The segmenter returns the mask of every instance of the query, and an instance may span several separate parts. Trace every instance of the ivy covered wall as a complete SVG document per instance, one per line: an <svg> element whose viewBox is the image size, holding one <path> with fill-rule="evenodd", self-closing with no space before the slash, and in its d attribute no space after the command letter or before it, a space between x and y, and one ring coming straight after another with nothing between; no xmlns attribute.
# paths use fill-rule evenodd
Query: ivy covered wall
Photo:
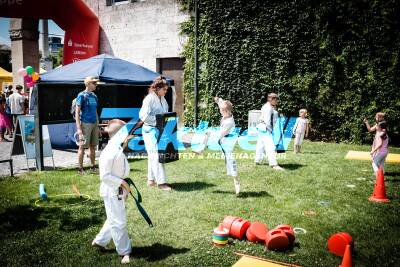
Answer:
<svg viewBox="0 0 400 267"><path fill-rule="evenodd" d="M399 143L400 117L400 65L399 61L400 45L400 3L395 0L340 0L330 1L294 0L290 1L252 0L200 0L200 52L200 79L199 83L200 95L199 118L217 124L220 116L212 98L216 95L233 101L235 121L242 127L247 128L248 110L260 109L268 92L277 92L280 96L279 111L284 114L297 116L299 108L308 108L312 125L312 138L320 140L356 142L370 141L371 135L367 134L361 119L366 117L372 120L376 111L386 111L392 137L392 143ZM188 35L189 39L184 50L184 55L187 59L184 72L185 112L185 122L189 125L193 124L194 19L182 24L182 33ZM193 8L193 0L180 0L182 8L190 12Z"/></svg>

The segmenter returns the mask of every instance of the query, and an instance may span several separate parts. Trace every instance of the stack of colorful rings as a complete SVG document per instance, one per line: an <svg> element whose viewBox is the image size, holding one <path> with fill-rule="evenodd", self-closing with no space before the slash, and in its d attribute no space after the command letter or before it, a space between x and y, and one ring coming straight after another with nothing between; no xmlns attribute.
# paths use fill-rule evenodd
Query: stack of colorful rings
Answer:
<svg viewBox="0 0 400 267"><path fill-rule="evenodd" d="M228 243L229 233L228 229L225 228L224 229L222 224L218 224L220 225L218 227L214 229L212 236L212 240L215 247L216 246L221 247L226 245Z"/></svg>

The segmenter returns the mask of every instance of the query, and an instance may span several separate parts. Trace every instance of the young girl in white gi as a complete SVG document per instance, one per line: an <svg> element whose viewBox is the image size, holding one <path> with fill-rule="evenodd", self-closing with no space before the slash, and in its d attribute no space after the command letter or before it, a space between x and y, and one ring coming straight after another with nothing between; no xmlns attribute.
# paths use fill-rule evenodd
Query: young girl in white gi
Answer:
<svg viewBox="0 0 400 267"><path fill-rule="evenodd" d="M384 173L384 164L386 157L388 153L388 143L389 139L387 133L387 125L385 121L381 121L375 126L376 130L376 132L371 151L370 153L372 158L372 166L376 177L376 175L381 165L383 171Z"/></svg>
<svg viewBox="0 0 400 267"><path fill-rule="evenodd" d="M238 176L237 167L237 162L234 158L232 154L234 147L234 142L228 142L227 137L231 131L231 130L235 128L235 124L232 112L233 107L231 102L215 96L214 100L218 104L220 113L222 116L220 123L220 130L218 134L218 141L221 147L224 154L225 158L226 167L228 176L232 176L234 180L234 186L236 195L240 194L240 181Z"/></svg>
<svg viewBox="0 0 400 267"><path fill-rule="evenodd" d="M296 120L295 124L293 128L293 134L295 135L294 148L294 153L300 153L301 151L301 145L304 138L304 137L308 137L309 126L309 122L307 118L307 110L305 109L300 109L299 114L299 116Z"/></svg>
<svg viewBox="0 0 400 267"><path fill-rule="evenodd" d="M259 122L257 125L258 135L256 149L255 163L260 165L264 157L265 152L269 161L269 165L275 170L285 170L278 165L276 158L276 147L273 140L273 128L277 120L278 116L278 112L276 111L276 107L278 103L278 95L274 93L270 93L268 96L267 103L262 106Z"/></svg>
<svg viewBox="0 0 400 267"><path fill-rule="evenodd" d="M139 120L130 132L135 132L138 128L142 127L142 133L148 157L148 185L152 187L157 186L161 189L170 192L171 188L166 182L167 178L166 177L164 164L159 162L158 146L157 143L158 131L156 127L156 114L162 114L168 112L168 104L164 96L167 94L168 86L166 79L160 76L154 80L149 89L149 92L143 101L141 109L139 113Z"/></svg>
<svg viewBox="0 0 400 267"><path fill-rule="evenodd" d="M102 152L99 159L99 168L101 184L100 187L100 194L104 201L107 218L102 228L93 241L92 246L104 249L112 239L115 245L117 253L122 257L121 263L130 263L131 243L127 230L127 223L125 205L125 201L130 190L129 185L122 179L128 177L130 170L129 164L123 151L129 140L133 136L128 136L125 140L122 146L109 143ZM110 121L105 130L111 139L125 124L123 121L115 119Z"/></svg>

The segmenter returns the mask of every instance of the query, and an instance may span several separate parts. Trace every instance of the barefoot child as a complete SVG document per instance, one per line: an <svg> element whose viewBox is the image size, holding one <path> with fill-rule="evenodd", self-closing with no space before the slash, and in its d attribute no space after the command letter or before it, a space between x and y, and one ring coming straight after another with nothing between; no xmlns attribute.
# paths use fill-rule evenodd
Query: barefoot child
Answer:
<svg viewBox="0 0 400 267"><path fill-rule="evenodd" d="M226 145L227 143L227 136L235 126L234 117L233 119L232 111L233 107L231 102L217 97L215 97L214 100L218 104L220 113L222 117L220 124L220 129L218 139L218 143L220 144L225 156L226 170L227 168L227 175L233 177L236 196L240 193L240 181L238 177L237 168L237 161L233 158L232 154L233 146Z"/></svg>
<svg viewBox="0 0 400 267"><path fill-rule="evenodd" d="M300 109L299 113L299 117L296 120L296 122L293 128L293 133L295 136L294 149L294 153L300 153L301 151L301 145L304 138L304 137L308 137L309 126L309 122L307 118L307 110L305 109Z"/></svg>
<svg viewBox="0 0 400 267"><path fill-rule="evenodd" d="M387 125L385 121L381 121L374 126L376 131L375 137L373 143L371 151L372 162L372 166L375 174L376 175L381 165L383 171L384 173L384 162L388 153L388 144Z"/></svg>
<svg viewBox="0 0 400 267"><path fill-rule="evenodd" d="M113 240L117 252L121 257L121 263L126 264L130 262L131 242L128 235L125 202L130 188L124 178L128 177L130 169L129 164L123 151L127 145L128 141L133 136L128 136L125 140L122 146L118 146L110 142L108 144L102 152L100 156L99 163L100 178L101 182L100 189L100 195L103 197L107 218L102 228L93 241L92 246L104 250L108 243ZM109 135L111 139L126 123L117 119L113 119L108 124L105 130Z"/></svg>

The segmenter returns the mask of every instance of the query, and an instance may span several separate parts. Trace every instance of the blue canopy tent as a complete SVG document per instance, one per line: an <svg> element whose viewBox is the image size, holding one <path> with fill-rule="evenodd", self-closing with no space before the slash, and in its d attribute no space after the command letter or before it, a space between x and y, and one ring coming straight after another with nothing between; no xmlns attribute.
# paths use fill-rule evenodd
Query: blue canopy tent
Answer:
<svg viewBox="0 0 400 267"><path fill-rule="evenodd" d="M88 59L75 62L42 74L39 81L46 83L82 83L87 76L94 76L99 78L101 82L120 84L145 85L150 85L154 79L161 75L142 66L105 54L100 54L102 55L95 56ZM167 78L168 85L173 85L173 80Z"/></svg>
<svg viewBox="0 0 400 267"><path fill-rule="evenodd" d="M53 70L41 75L40 79L34 91L37 91L37 101L32 101L38 103L37 112L39 119L41 125L49 125L49 130L52 146L58 148L76 148L73 136L76 130L74 119L70 113L70 109L72 101L77 95L81 91L85 88L83 81L87 76L96 76L101 82L95 92L99 100L99 106L98 113L101 119L109 119L113 118L130 119L134 118L138 116L138 109L141 107L142 101L147 92L148 87L160 74L139 65L106 54L102 54L88 59L75 62ZM166 99L171 109L173 106L173 92L169 89ZM167 83L171 86L173 85L173 80L166 78Z"/></svg>

